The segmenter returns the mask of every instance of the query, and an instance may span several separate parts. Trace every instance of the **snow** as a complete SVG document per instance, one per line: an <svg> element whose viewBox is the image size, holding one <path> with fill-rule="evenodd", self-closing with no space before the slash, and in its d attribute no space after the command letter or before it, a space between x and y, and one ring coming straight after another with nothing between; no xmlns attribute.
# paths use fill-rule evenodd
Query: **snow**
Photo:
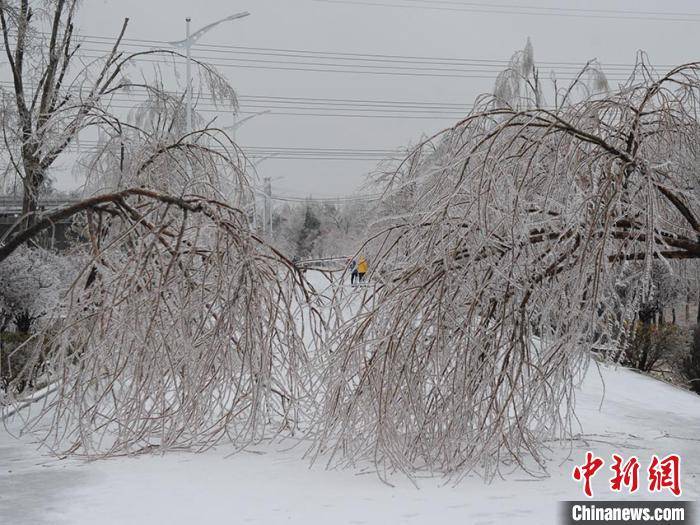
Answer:
<svg viewBox="0 0 700 525"><path fill-rule="evenodd" d="M302 458L303 447L289 448L289 444L275 444L228 457L231 451L221 447L202 454L176 453L106 460L87 463L77 460L57 460L36 449L28 436L17 440L6 430L0 430L0 523L25 524L117 525L218 523L305 524L482 524L538 524L557 523L558 501L583 499L581 488L571 479L571 471L589 449L606 460L606 469L613 451L626 457L637 455L644 470L652 454L679 453L683 458L682 484L684 500L694 500L700 496L700 396L625 370L592 366L577 396L577 412L583 436L573 443L552 443L549 479L533 479L517 470L488 485L471 476L457 486L445 485L442 479L419 479L417 488L404 477L392 478L393 488L381 482L373 473L356 471L329 471ZM621 499L607 489L608 473L602 473L593 481L596 498ZM650 499L645 489L635 498ZM605 399L600 375L605 381ZM640 481L645 485L644 471Z"/></svg>

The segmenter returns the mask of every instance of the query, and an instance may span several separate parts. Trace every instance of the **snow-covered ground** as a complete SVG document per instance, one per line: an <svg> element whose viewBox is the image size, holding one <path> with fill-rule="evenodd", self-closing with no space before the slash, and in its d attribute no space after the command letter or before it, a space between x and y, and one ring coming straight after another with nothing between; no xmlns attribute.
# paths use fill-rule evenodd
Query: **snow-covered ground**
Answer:
<svg viewBox="0 0 700 525"><path fill-rule="evenodd" d="M545 524L557 522L558 501L583 498L580 487L570 478L574 464L581 463L587 449L609 461L613 451L625 456L638 455L642 466L640 499L647 499L645 469L652 454L680 453L683 460L683 499L694 500L700 496L700 397L646 377L625 370L601 369L605 384L605 398L597 369L593 366L578 396L577 414L581 422L583 437L572 445L553 443L548 478L535 480L518 471L488 485L473 476L456 486L444 486L441 479L418 479L419 489L403 478L393 479L393 489L372 475L348 471L326 471L321 465L311 468L301 457L302 449L285 450L275 446L226 458L230 451L223 447L198 455L186 453L125 458L87 463L74 460L56 460L37 450L29 438L16 440L5 430L0 430L0 524L50 524L101 525L245 523L278 524L301 523L306 525L349 524ZM601 471L593 483L597 498L619 499L607 489L609 473Z"/></svg>

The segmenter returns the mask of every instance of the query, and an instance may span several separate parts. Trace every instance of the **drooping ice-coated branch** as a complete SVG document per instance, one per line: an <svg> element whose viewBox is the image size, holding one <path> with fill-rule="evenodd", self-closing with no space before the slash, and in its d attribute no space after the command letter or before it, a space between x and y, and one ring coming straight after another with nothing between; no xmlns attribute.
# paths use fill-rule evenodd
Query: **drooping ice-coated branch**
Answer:
<svg viewBox="0 0 700 525"><path fill-rule="evenodd" d="M544 469L544 440L570 433L575 380L584 371L590 350L612 355L645 291L644 278L637 287L638 298L621 303L613 288L626 264L700 258L698 184L700 64L687 64L655 79L641 62L630 82L619 91L574 102L563 95L564 105L550 110L504 108L501 101L485 97L467 118L418 147L394 174L386 192L394 210L397 198L407 200L402 215L388 215L375 226L375 234L363 250L371 262L371 275L377 286L334 335L326 368L324 405L320 412L313 455L338 465L373 460L381 473L428 471L458 477L474 469L491 478L504 463Z"/></svg>
<svg viewBox="0 0 700 525"><path fill-rule="evenodd" d="M71 212L84 214L90 253L78 252L85 265L70 291L59 316L31 342L36 345L35 359L25 370L26 376L57 384L55 394L44 398L44 404L20 412L28 427L41 433L45 443L55 449L94 457L144 451L157 447L164 450L180 448L201 449L223 440L243 447L277 431L294 432L308 397L307 352L298 316L300 307L307 302L303 278L283 256L267 246L248 230L247 217L238 210L213 199L197 196L174 197L147 189L132 189L91 198L75 205Z"/></svg>
<svg viewBox="0 0 700 525"><path fill-rule="evenodd" d="M285 256L261 240L249 227L248 216L239 206L251 192L245 170L245 157L227 135L210 127L181 138L173 129L181 113L164 92L153 88L148 106L162 104L159 112L146 111L124 121L113 117L115 133L101 136L98 147L83 160L91 196L66 207L37 216L31 227L9 231L0 247L0 263L18 248L58 222L72 219L78 239L72 255L82 268L55 316L43 324L48 327L25 344L34 346L33 358L7 392L17 397L11 410L53 450L95 457L183 448L199 450L223 441L241 448L278 432L295 433L313 397L308 393L313 380L307 349L318 335L318 322L305 278ZM51 395L39 396L41 404L26 405L20 387L31 379L52 385Z"/></svg>

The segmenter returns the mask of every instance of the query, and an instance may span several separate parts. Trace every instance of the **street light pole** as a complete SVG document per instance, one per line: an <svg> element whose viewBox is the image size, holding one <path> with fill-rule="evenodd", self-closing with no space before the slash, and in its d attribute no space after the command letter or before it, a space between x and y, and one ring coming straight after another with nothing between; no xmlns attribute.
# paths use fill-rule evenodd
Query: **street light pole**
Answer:
<svg viewBox="0 0 700 525"><path fill-rule="evenodd" d="M223 128L223 130L230 130L230 137L235 143L236 139L236 132L242 125L256 117L267 114L272 113L271 109L258 112L254 113L240 120L236 121L236 116L234 112L233 117L233 125L229 127Z"/></svg>
<svg viewBox="0 0 700 525"><path fill-rule="evenodd" d="M186 17L186 37L185 41L186 57L186 77L187 81L186 88L186 134L190 134L193 130L192 115L192 107L193 103L192 90L191 59L191 51L192 43L190 27L191 29L191 17Z"/></svg>
<svg viewBox="0 0 700 525"><path fill-rule="evenodd" d="M265 228L269 235L272 236L272 194L271 177L265 177L264 181L265 185L264 189L266 198L266 204L265 209L266 213L265 222Z"/></svg>
<svg viewBox="0 0 700 525"><path fill-rule="evenodd" d="M242 12L221 19L215 22L211 23L192 33L191 30L191 17L186 17L186 37L184 40L168 42L171 46L184 48L186 52L186 73L187 79L186 108L186 119L187 135L193 131L192 116L193 109L192 82L191 68L192 68L191 48L199 39L212 29L222 23L228 21L232 21L249 16L250 12Z"/></svg>

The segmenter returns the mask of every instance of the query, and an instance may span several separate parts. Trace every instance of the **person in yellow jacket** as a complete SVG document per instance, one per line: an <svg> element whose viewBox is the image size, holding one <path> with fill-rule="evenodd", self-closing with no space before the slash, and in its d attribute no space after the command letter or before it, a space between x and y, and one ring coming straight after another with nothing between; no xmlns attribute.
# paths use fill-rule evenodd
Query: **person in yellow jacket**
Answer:
<svg viewBox="0 0 700 525"><path fill-rule="evenodd" d="M364 256L360 256L357 265L357 270L359 277L359 282L364 282L365 275L367 272L368 268L368 264L366 259Z"/></svg>

